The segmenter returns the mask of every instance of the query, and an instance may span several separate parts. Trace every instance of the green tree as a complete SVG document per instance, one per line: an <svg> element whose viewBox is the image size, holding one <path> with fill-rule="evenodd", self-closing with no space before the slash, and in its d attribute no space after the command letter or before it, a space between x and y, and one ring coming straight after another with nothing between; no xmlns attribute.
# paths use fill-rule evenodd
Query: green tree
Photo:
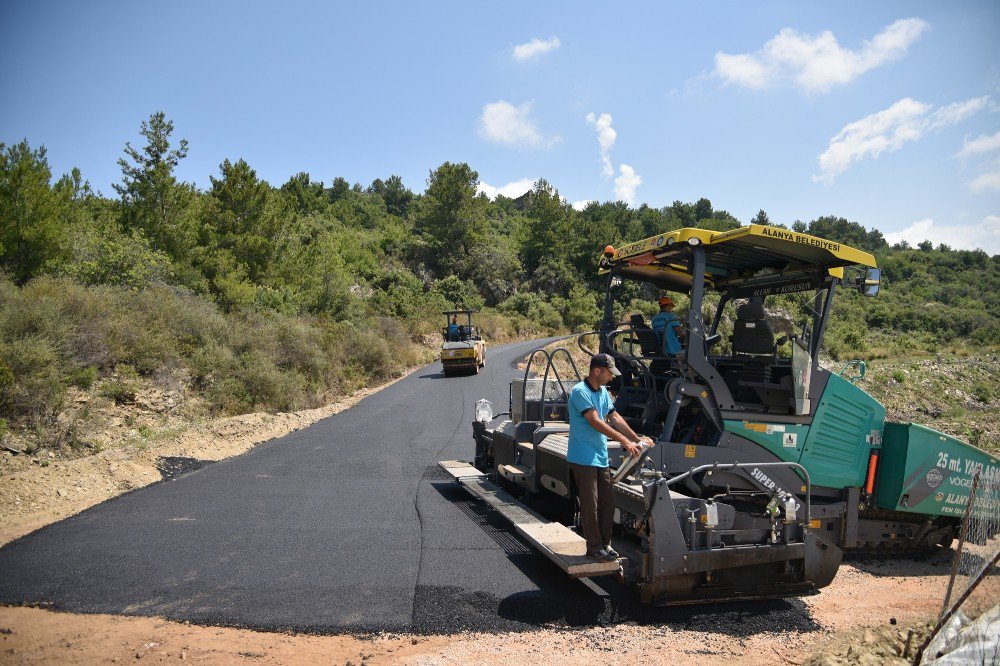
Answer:
<svg viewBox="0 0 1000 666"><path fill-rule="evenodd" d="M428 186L415 221L416 231L429 239L432 253L427 262L439 268L453 263L447 255L460 251L467 256L473 245L480 241L485 231L485 198L476 197L478 174L467 164L446 162L429 174Z"/></svg>
<svg viewBox="0 0 1000 666"><path fill-rule="evenodd" d="M401 177L397 175L392 175L385 182L377 178L368 189L369 193L377 195L383 199L388 213L400 217L406 217L414 195L403 183Z"/></svg>
<svg viewBox="0 0 1000 666"><path fill-rule="evenodd" d="M876 229L869 231L862 225L837 216L824 216L812 221L808 227L808 233L823 238L837 241L872 252L876 252L888 246L881 232Z"/></svg>
<svg viewBox="0 0 1000 666"><path fill-rule="evenodd" d="M345 179L341 177L336 177L331 184L331 188L327 191L327 195L330 202L334 203L348 197L351 191L350 183Z"/></svg>
<svg viewBox="0 0 1000 666"><path fill-rule="evenodd" d="M516 249L504 239L491 236L487 241L473 246L469 254L460 264L461 276L470 280L475 284L487 305L494 306L505 300L515 292L520 281L523 270Z"/></svg>
<svg viewBox="0 0 1000 666"><path fill-rule="evenodd" d="M696 220L699 221L713 217L713 210L711 202L706 198L702 198L695 204L694 215Z"/></svg>
<svg viewBox="0 0 1000 666"><path fill-rule="evenodd" d="M564 323L571 329L575 330L596 328L600 315L595 295L579 285L572 288L568 297L561 304L561 313Z"/></svg>
<svg viewBox="0 0 1000 666"><path fill-rule="evenodd" d="M538 268L543 256L555 252L570 236L570 207L563 203L557 191L544 178L536 182L532 191L532 202L528 212L529 225L524 247L524 266L529 273L533 273Z"/></svg>
<svg viewBox="0 0 1000 666"><path fill-rule="evenodd" d="M565 259L554 254L550 254L542 258L527 286L534 291L538 291L546 294L567 297L571 289L582 281L579 275Z"/></svg>
<svg viewBox="0 0 1000 666"><path fill-rule="evenodd" d="M210 177L211 185L210 195L216 204L212 221L216 236L215 242L218 246L231 249L236 259L246 266L250 279L256 282L262 278L272 257L274 240L280 224L269 207L271 188L267 183L258 179L255 171L242 158L233 164L227 159L220 166L221 179Z"/></svg>
<svg viewBox="0 0 1000 666"><path fill-rule="evenodd" d="M484 301L474 284L470 281L461 279L453 274L435 282L433 289L444 297L448 303L460 308L477 310L484 306Z"/></svg>
<svg viewBox="0 0 1000 666"><path fill-rule="evenodd" d="M751 224L764 225L771 225L772 223L766 212L761 208L751 221Z"/></svg>
<svg viewBox="0 0 1000 666"><path fill-rule="evenodd" d="M307 213L322 210L324 202L323 195L323 182L313 182L307 172L301 172L290 178L281 188L281 191L290 197L296 210L303 213Z"/></svg>
<svg viewBox="0 0 1000 666"><path fill-rule="evenodd" d="M670 214L678 219L680 223L679 227L694 227L696 222L695 211L695 206L677 200L672 203L668 210Z"/></svg>
<svg viewBox="0 0 1000 666"><path fill-rule="evenodd" d="M142 121L140 133L147 141L141 152L126 141L125 156L117 160L123 174L122 183L113 185L122 202L122 223L126 231L140 230L150 239L154 247L165 252L175 259L181 259L187 255L195 241L195 223L187 214L194 195L194 187L177 181L174 171L179 162L187 155L187 141L183 138L176 149L171 148L170 137L174 129L173 122L166 119L162 111L153 114L148 121Z"/></svg>
<svg viewBox="0 0 1000 666"><path fill-rule="evenodd" d="M10 147L0 142L0 267L21 285L41 272L48 263L62 256L66 248L66 238L62 217L66 209L66 198L50 187L51 174L44 147L32 151L26 140ZM70 194L68 190L64 190L64 195Z"/></svg>

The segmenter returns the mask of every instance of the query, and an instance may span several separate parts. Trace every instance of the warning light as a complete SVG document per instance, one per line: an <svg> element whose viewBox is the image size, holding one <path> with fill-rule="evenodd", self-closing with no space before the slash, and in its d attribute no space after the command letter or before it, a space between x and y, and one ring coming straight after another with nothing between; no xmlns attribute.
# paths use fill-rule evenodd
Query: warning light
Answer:
<svg viewBox="0 0 1000 666"><path fill-rule="evenodd" d="M611 245L610 244L605 247L604 252L604 256L611 258L614 256L615 252L615 248Z"/></svg>

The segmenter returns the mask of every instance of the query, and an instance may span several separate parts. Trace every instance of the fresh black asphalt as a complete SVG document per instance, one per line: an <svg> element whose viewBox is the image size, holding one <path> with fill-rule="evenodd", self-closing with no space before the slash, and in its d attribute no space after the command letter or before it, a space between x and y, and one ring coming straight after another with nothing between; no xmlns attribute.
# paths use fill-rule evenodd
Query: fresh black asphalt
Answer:
<svg viewBox="0 0 1000 666"><path fill-rule="evenodd" d="M436 469L438 459L472 459L471 423L476 400L486 396L498 411L507 409L509 385L518 361L538 345L536 341L489 349L486 368L478 375L444 378L437 363L422 368L348 410L230 459L202 466L177 459L161 460L165 481L119 496L0 548L0 604L34 604L71 612L145 615L206 624L325 633L382 631L451 632L458 630L520 630L540 626L639 621L744 634L815 628L800 602L768 602L669 610L642 608L629 590L606 584L611 596L601 596L563 574Z"/></svg>

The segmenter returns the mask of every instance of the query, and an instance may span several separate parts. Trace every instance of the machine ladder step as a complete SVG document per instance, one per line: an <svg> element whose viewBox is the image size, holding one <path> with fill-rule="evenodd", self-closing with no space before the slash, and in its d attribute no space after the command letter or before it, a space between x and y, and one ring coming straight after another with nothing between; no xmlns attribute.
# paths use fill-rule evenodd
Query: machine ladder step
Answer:
<svg viewBox="0 0 1000 666"><path fill-rule="evenodd" d="M620 568L618 561L598 562L586 556L586 542L580 535L560 523L551 521L530 509L488 480L485 475L468 463L457 461L441 461L439 465L471 494L481 500L511 522L516 532L573 578L584 578L617 574Z"/></svg>
<svg viewBox="0 0 1000 666"><path fill-rule="evenodd" d="M514 483L523 487L527 487L528 491L535 492L534 471L533 469L524 465L508 464L506 465L498 465L497 470L500 475Z"/></svg>

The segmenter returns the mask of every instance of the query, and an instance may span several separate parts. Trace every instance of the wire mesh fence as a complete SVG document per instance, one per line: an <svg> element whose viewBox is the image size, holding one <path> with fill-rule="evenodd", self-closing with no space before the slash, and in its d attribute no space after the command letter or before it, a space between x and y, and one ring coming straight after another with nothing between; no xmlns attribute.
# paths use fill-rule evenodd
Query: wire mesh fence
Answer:
<svg viewBox="0 0 1000 666"><path fill-rule="evenodd" d="M997 556L1000 551L1000 475L991 473L1000 468L987 468L976 474L969 492L965 516L953 565L952 575L942 606L942 618L951 608L959 607L967 617L976 617L1000 601L1000 572L996 568Z"/></svg>
<svg viewBox="0 0 1000 666"><path fill-rule="evenodd" d="M915 663L933 663L938 656L949 653L950 663L1000 664L1000 579L1000 466L984 466L974 475L968 494L965 510L947 589L936 625L917 653Z"/></svg>

